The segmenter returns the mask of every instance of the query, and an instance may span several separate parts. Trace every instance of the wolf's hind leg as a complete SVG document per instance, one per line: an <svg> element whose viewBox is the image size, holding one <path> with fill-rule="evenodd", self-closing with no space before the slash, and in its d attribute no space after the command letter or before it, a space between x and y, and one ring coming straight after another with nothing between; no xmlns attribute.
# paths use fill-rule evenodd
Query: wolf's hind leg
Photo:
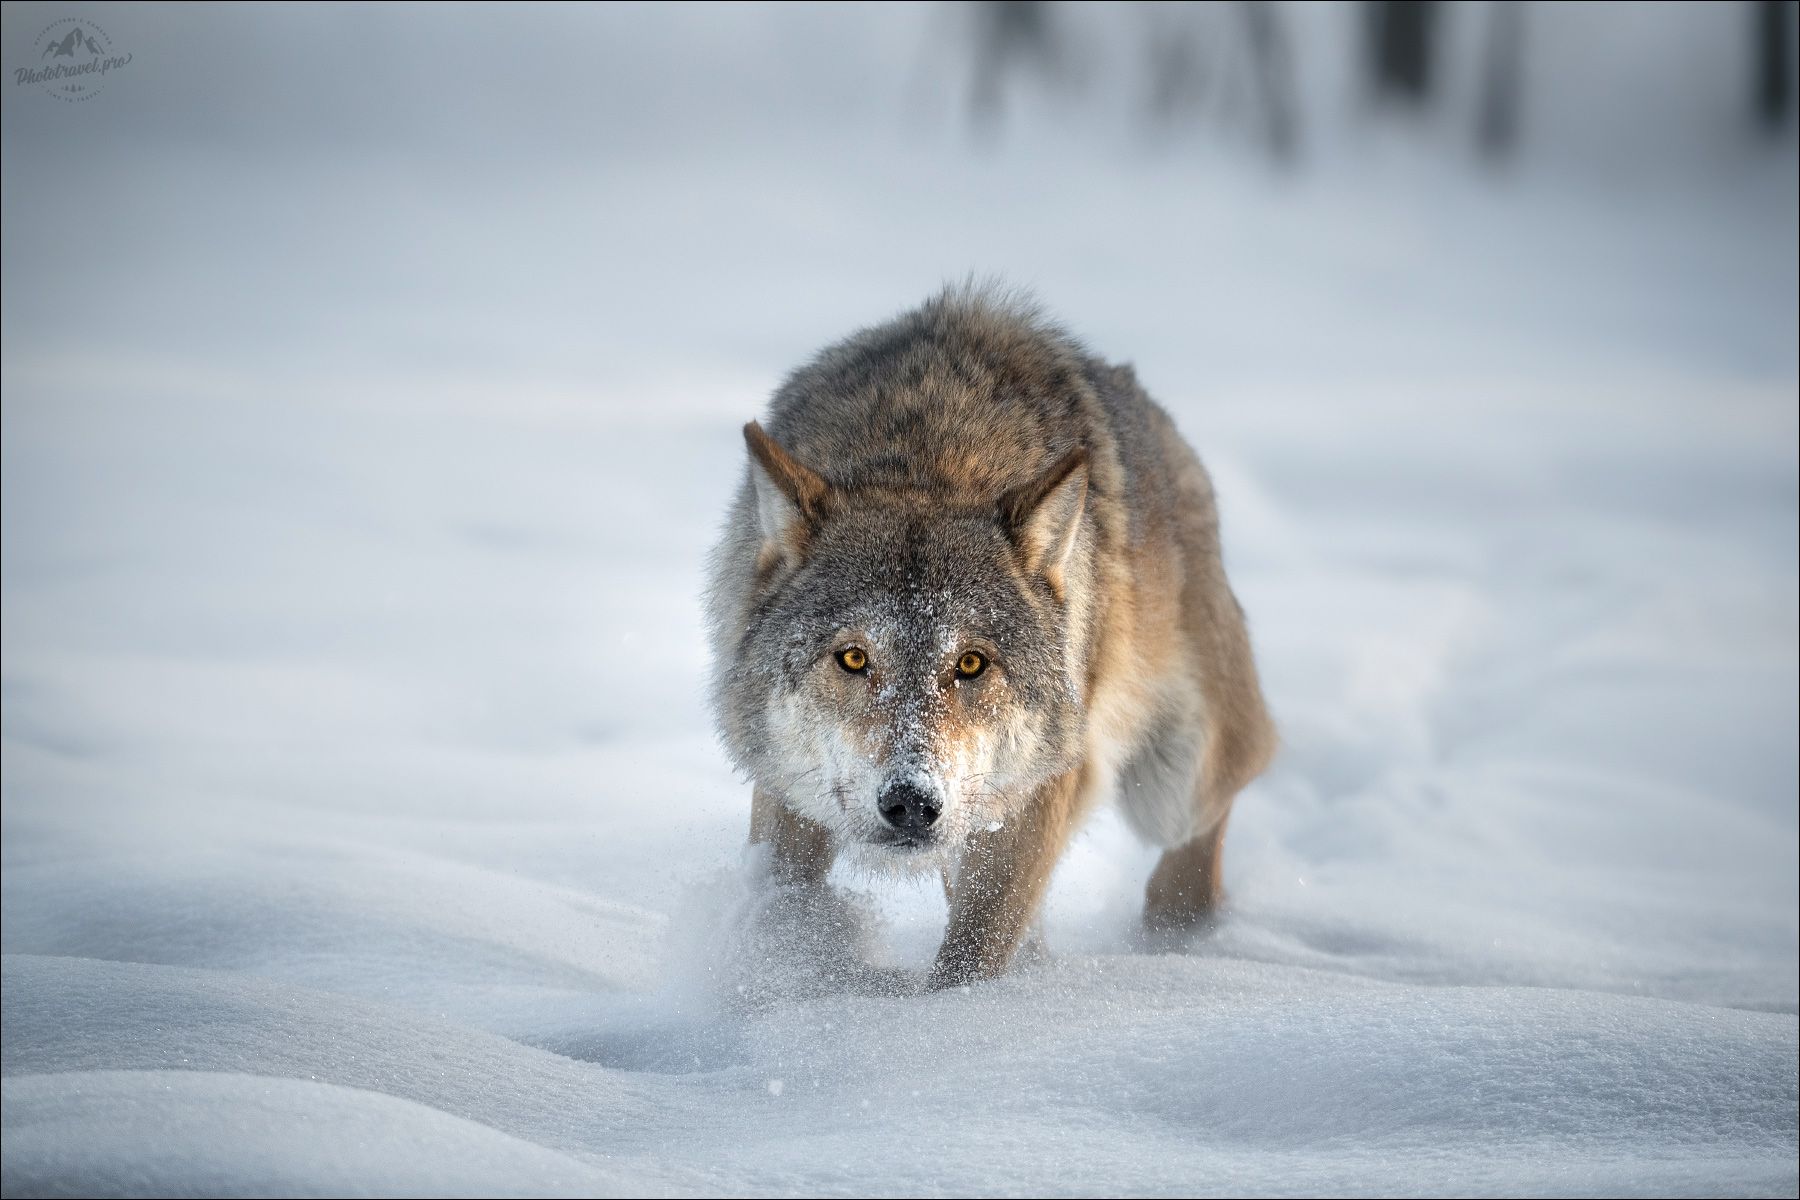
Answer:
<svg viewBox="0 0 1800 1200"><path fill-rule="evenodd" d="M1152 934L1177 932L1206 924L1217 914L1223 899L1222 845L1232 805L1245 786L1266 768L1276 749L1277 737L1264 703L1241 610L1218 574L1190 611L1191 634L1206 666L1195 676L1202 696L1198 763L1187 795L1191 822L1182 841L1171 835L1160 843L1169 847L1153 872L1146 891L1144 926Z"/></svg>
<svg viewBox="0 0 1800 1200"><path fill-rule="evenodd" d="M1151 876L1146 893L1143 925L1152 932L1174 932L1202 926L1216 914L1223 900L1222 848L1227 820L1223 816L1208 832L1165 851Z"/></svg>
<svg viewBox="0 0 1800 1200"><path fill-rule="evenodd" d="M749 842L753 845L767 843L771 846L771 875L777 882L816 885L824 883L835 858L835 849L825 827L796 814L777 796L759 787L754 790Z"/></svg>
<svg viewBox="0 0 1800 1200"><path fill-rule="evenodd" d="M974 835L966 849L951 897L948 929L930 977L930 986L938 988L994 977L1004 972L1032 925L1052 873L1082 813L1082 772L1076 769L1042 786L1025 812L1012 819L999 831Z"/></svg>

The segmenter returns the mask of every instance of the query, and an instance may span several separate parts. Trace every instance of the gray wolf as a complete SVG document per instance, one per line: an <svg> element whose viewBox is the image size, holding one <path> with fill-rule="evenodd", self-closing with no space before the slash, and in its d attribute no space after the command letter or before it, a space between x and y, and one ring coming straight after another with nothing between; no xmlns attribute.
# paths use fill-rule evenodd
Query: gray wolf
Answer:
<svg viewBox="0 0 1800 1200"><path fill-rule="evenodd" d="M1242 612L1223 573L1213 488L1202 465L1128 367L1105 364L1029 304L990 289L960 287L825 349L778 387L765 424L747 424L748 469L712 558L708 600L715 714L727 753L753 782L750 841L768 846L775 879L818 887L840 854L874 870L938 871L949 896L949 924L929 980L934 987L1002 974L1030 932L1054 867L1085 815L1112 794L1135 832L1165 850L1148 883L1143 920L1155 932L1202 926L1221 902L1221 845L1233 799L1267 764L1276 745Z"/></svg>

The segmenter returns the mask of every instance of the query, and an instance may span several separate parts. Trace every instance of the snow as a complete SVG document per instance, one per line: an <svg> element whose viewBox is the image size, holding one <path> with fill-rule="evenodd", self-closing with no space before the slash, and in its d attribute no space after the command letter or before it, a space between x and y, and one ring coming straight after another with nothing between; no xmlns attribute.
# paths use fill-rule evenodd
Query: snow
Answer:
<svg viewBox="0 0 1800 1200"><path fill-rule="evenodd" d="M648 150L630 135L566 158L505 136L518 121L431 125L426 75L393 92L350 70L317 103L358 134L321 150L285 103L311 71L226 15L234 54L207 58L192 15L138 28L118 9L107 32L145 52L99 99L66 111L6 105L1 595L4 1188L8 1194L930 1194L1795 1193L1800 964L1797 190L1792 148L1679 173L1654 156L1624 179L1568 168L1600 118L1503 177L1373 134L1286 174L1227 149L1154 155L1039 128L985 156L950 135L882 125L854 83L897 77L906 10L824 20L840 110L776 98L709 126L647 84L644 105L678 133ZM1048 953L992 985L918 995L944 914L935 884L854 878L810 902L769 888L742 847L749 806L705 723L701 562L742 470L741 426L799 357L971 270L1024 282L1103 354L1133 361L1215 473L1227 550L1285 748L1235 811L1226 854L1231 910L1212 934L1177 947L1142 945L1133 921L1152 857L1109 812L1085 831L1058 874L1046 915ZM631 48L683 44L665 15L641 12L594 53L643 85ZM735 17L697 42L685 79L787 24ZM452 79L484 61L446 21L404 27ZM548 70L550 129L591 137L571 71ZM229 71L242 102L223 113L187 93L206 70Z"/></svg>
<svg viewBox="0 0 1800 1200"><path fill-rule="evenodd" d="M658 1029L666 1048L690 1039L700 1062L644 1061L645 1017L626 1035L563 1046L567 1056L412 1011L231 973L74 959L8 956L8 1189L33 1193L77 1170L84 1187L172 1191L215 1179L223 1190L534 1192L788 1191L1005 1194L1383 1190L1556 1192L1779 1191L1791 1170L1792 1116L1774 1098L1791 1094L1794 1026L1781 1015L1557 989L1412 988L1331 972L1210 958L1123 956L1069 961L971 993L892 999L827 997L742 1018L723 1047L697 1029ZM570 997L571 1007L607 1008L593 995Z"/></svg>

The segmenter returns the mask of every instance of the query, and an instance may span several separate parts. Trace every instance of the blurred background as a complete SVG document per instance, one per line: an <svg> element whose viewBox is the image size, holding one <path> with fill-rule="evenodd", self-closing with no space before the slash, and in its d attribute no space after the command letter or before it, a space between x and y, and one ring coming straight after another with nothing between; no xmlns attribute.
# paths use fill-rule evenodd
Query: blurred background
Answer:
<svg viewBox="0 0 1800 1200"><path fill-rule="evenodd" d="M1033 287L1108 352L1126 358L1172 342L1212 373L1351 366L1401 340L1426 361L1433 338L1401 332L1443 304L1497 303L1495 349L1521 321L1568 333L1549 290L1517 287L1525 266L1479 231L1493 223L1536 225L1519 245L1580 274L1621 268L1686 216L1682 240L1719 239L1759 220L1769 257L1785 255L1795 134L1795 10L1793 4L1025 4L468 7L8 6L5 166L8 361L189 364L342 388L395 373L441 376L440 404L510 392L518 405L567 401L595 414L752 378L758 385L839 329L879 317L968 272L996 272ZM88 16L130 61L73 99L17 78L39 53L48 26ZM1594 338L1651 320L1657 297L1625 294L1582 314ZM1326 264L1362 277L1371 303L1333 304L1304 278ZM1698 243L1670 287L1704 287L1717 246ZM1550 196L1581 204L1566 220L1544 220ZM1784 366L1784 341L1758 350L1763 366Z"/></svg>
<svg viewBox="0 0 1800 1200"><path fill-rule="evenodd" d="M399 1096L575 1156L621 1191L975 1191L1006 1161L1015 1190L1235 1191L1792 1191L1800 821L1796 7L1792 2L1239 4L5 5L0 149L0 851L3 855L8 1190L192 1190L192 1165L270 1151L211 1191L477 1187L429 1153L390 1154L422 1116L320 1091L327 1082ZM1183 957L1133 954L1131 931L1153 853L1102 814L1064 861L1048 907L1054 967L974 997L801 1003L723 1017L707 1006L728 975L749 794L714 744L704 701L702 562L744 468L740 429L799 360L972 274L1026 287L1104 358L1132 363L1214 473L1229 574L1247 612L1284 752L1233 812L1227 921ZM840 880L881 904L871 954L923 967L943 926L939 890ZM919 1137L946 1157L869 1161L868 1095L921 1095ZM334 1177L303 1131L349 1111L373 1165ZM211 1071L287 1077L298 1090L262 1124ZM778 991L812 967L777 961L759 982ZM956 1119L969 1103L1012 1115L989 1128ZM805 1110L818 1156L772 1106ZM617 1092L605 1121L565 1119ZM193 1131L170 1133L176 1083Z"/></svg>

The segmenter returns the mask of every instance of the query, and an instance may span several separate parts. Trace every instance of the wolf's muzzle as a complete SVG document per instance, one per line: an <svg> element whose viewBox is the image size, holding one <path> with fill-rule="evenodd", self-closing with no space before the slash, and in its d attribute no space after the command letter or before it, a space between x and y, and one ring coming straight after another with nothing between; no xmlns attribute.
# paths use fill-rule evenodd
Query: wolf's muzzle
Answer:
<svg viewBox="0 0 1800 1200"><path fill-rule="evenodd" d="M889 785L880 795L878 807L883 819L905 838L923 840L940 815L942 807L937 797L932 793L912 782L900 781Z"/></svg>

